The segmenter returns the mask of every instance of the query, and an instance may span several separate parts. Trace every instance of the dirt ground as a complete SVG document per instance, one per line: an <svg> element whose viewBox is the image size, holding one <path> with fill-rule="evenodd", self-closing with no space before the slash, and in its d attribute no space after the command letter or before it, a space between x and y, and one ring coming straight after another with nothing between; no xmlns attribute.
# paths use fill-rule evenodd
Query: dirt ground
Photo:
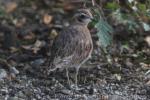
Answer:
<svg viewBox="0 0 150 100"><path fill-rule="evenodd" d="M126 33L120 30L120 33L116 35L113 46L109 50L109 54L104 54L100 48L97 44L97 38L95 33L90 34L93 36L94 48L91 59L84 65L80 69L78 77L78 85L80 89L76 90L70 89L68 85L65 71L58 71L54 72L47 77L43 77L41 73L39 73L37 69L45 63L45 62L49 55L49 48L54 37L61 31L64 26L68 25L72 15L73 6L64 5L58 0L45 0L37 2L28 0L21 0L23 1L15 0L0 0L0 6L5 8L5 14L2 9L0 12L0 75L0 100L150 100L150 76L149 72L150 64L150 50L148 45L145 39L148 33L142 34ZM69 70L72 83L74 83L73 75L75 74L74 69ZM118 31L117 27L113 28ZM109 24L113 26L113 22ZM15 41L17 38L17 42ZM11 46L11 48L7 47Z"/></svg>

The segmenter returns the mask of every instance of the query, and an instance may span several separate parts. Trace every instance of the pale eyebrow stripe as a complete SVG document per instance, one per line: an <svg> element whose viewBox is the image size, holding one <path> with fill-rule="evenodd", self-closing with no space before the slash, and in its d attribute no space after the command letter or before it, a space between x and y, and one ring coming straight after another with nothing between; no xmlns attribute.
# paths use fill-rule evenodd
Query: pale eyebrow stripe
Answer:
<svg viewBox="0 0 150 100"><path fill-rule="evenodd" d="M85 15L86 16L88 14L82 13L81 14L81 15Z"/></svg>

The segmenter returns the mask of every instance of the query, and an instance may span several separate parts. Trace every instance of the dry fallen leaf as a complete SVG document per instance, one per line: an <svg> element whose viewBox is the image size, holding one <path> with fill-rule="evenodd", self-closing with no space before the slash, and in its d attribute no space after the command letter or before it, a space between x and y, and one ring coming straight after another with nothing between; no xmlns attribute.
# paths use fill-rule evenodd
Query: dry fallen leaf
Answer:
<svg viewBox="0 0 150 100"><path fill-rule="evenodd" d="M147 64L143 62L140 62L140 66L144 69L149 69L150 68L150 64Z"/></svg>
<svg viewBox="0 0 150 100"><path fill-rule="evenodd" d="M45 41L42 41L38 40L32 45L22 45L21 47L26 50L31 50L35 55L41 48L41 47L45 46L46 42L45 44Z"/></svg>
<svg viewBox="0 0 150 100"><path fill-rule="evenodd" d="M24 36L23 39L27 40L31 40L35 38L35 34L31 32L30 33Z"/></svg>
<svg viewBox="0 0 150 100"><path fill-rule="evenodd" d="M50 34L50 38L54 39L58 34L55 29L52 29L51 33Z"/></svg>
<svg viewBox="0 0 150 100"><path fill-rule="evenodd" d="M45 14L43 17L43 23L47 25L48 24L50 24L53 18L51 15Z"/></svg>
<svg viewBox="0 0 150 100"><path fill-rule="evenodd" d="M42 41L38 40L37 39L34 45L34 47L37 47L38 48L42 46Z"/></svg>
<svg viewBox="0 0 150 100"><path fill-rule="evenodd" d="M119 81L121 80L121 75L119 74L114 74L115 78Z"/></svg>
<svg viewBox="0 0 150 100"><path fill-rule="evenodd" d="M86 1L84 0L64 0L63 3L63 9L66 11L71 11L75 9L76 7L80 7L79 8L83 6L83 3Z"/></svg>
<svg viewBox="0 0 150 100"><path fill-rule="evenodd" d="M150 86L150 81L149 79L146 83L146 85Z"/></svg>
<svg viewBox="0 0 150 100"><path fill-rule="evenodd" d="M20 19L18 19L13 21L16 27L22 27L26 22L26 18L24 17Z"/></svg>
<svg viewBox="0 0 150 100"><path fill-rule="evenodd" d="M42 47L46 44L45 43L44 41L37 40L34 45L32 49L34 51L32 52L36 54L41 48Z"/></svg>
<svg viewBox="0 0 150 100"><path fill-rule="evenodd" d="M147 36L145 39L145 40L150 48L150 36Z"/></svg>
<svg viewBox="0 0 150 100"><path fill-rule="evenodd" d="M33 45L22 45L21 47L26 50L31 50L32 46Z"/></svg>
<svg viewBox="0 0 150 100"><path fill-rule="evenodd" d="M5 11L8 13L10 13L14 11L17 7L17 3L15 2L8 2L5 7Z"/></svg>
<svg viewBox="0 0 150 100"><path fill-rule="evenodd" d="M13 53L18 51L19 49L15 47L10 47L10 52Z"/></svg>

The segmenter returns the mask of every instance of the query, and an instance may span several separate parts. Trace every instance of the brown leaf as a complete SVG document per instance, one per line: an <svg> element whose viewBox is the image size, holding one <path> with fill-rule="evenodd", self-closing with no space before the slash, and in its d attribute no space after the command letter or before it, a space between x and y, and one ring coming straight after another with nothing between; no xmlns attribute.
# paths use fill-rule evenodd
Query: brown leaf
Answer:
<svg viewBox="0 0 150 100"><path fill-rule="evenodd" d="M22 27L26 22L26 18L24 17L18 20L14 21L15 26L18 27Z"/></svg>
<svg viewBox="0 0 150 100"><path fill-rule="evenodd" d="M150 86L150 81L149 79L146 83L146 85Z"/></svg>
<svg viewBox="0 0 150 100"><path fill-rule="evenodd" d="M21 47L26 50L31 50L32 48L32 46L30 45L22 45Z"/></svg>
<svg viewBox="0 0 150 100"><path fill-rule="evenodd" d="M150 48L150 36L147 36L145 39L145 40Z"/></svg>
<svg viewBox="0 0 150 100"><path fill-rule="evenodd" d="M31 32L29 34L24 36L23 39L27 40L31 40L35 38L35 34Z"/></svg>
<svg viewBox="0 0 150 100"><path fill-rule="evenodd" d="M47 25L48 24L50 24L53 18L51 15L45 14L43 17L43 23Z"/></svg>
<svg viewBox="0 0 150 100"><path fill-rule="evenodd" d="M10 52L13 53L18 51L18 48L12 47L10 47Z"/></svg>
<svg viewBox="0 0 150 100"><path fill-rule="evenodd" d="M13 12L17 7L17 3L15 2L8 2L5 7L6 12L9 13Z"/></svg>

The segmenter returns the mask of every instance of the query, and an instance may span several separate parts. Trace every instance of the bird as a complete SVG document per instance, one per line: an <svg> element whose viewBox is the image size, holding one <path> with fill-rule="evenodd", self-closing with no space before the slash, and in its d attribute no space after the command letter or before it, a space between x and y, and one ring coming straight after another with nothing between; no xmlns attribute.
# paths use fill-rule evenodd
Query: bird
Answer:
<svg viewBox="0 0 150 100"><path fill-rule="evenodd" d="M70 24L70 25L62 29L62 30L57 36L54 40L52 45L50 49L51 54L49 60L49 64L48 69L49 67L48 73L57 69L66 69L66 74L68 81L68 83L70 83L68 71L68 68L72 68L71 67L76 69L75 78L75 84L77 87L78 80L77 80L79 68L81 67L81 65L85 63L91 56L93 48L93 43L92 38L90 32L88 28L88 24L92 21L93 17L93 16L89 9L78 9L74 15Z"/></svg>

